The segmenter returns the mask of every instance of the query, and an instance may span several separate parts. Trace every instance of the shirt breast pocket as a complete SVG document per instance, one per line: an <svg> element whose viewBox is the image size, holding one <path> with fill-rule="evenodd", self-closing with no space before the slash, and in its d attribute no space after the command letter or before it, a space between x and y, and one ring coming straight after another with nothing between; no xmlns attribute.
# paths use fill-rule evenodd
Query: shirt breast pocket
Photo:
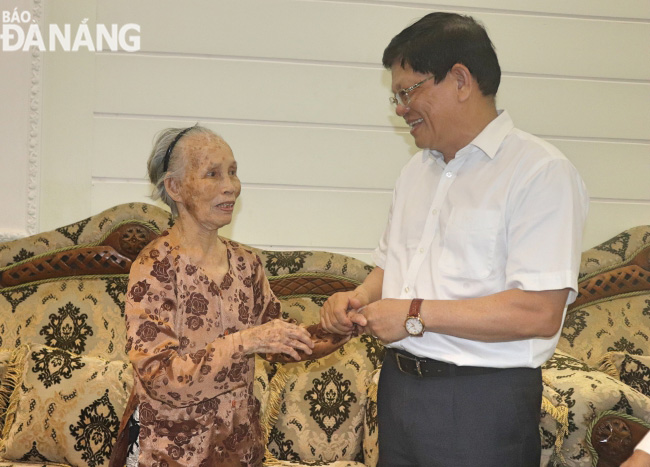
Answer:
<svg viewBox="0 0 650 467"><path fill-rule="evenodd" d="M445 275L468 279L484 279L488 277L495 267L495 253L501 216L499 211L472 209L454 209L449 218L444 234L442 249L438 264L440 271Z"/></svg>

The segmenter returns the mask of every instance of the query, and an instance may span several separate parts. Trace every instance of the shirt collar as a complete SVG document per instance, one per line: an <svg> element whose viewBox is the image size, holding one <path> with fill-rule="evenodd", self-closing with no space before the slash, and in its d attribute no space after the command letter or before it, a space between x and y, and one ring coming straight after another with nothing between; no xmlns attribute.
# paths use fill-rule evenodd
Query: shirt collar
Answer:
<svg viewBox="0 0 650 467"><path fill-rule="evenodd" d="M474 139L468 146L473 146L478 148L482 151L489 157L493 159L506 136L514 128L514 124L507 111L503 110L498 110L498 116L487 125ZM460 152L466 149L464 147Z"/></svg>
<svg viewBox="0 0 650 467"><path fill-rule="evenodd" d="M465 147L458 151L456 157L471 153L478 149L491 159L493 159L506 136L514 127L513 121L506 110L498 110L498 116L493 120ZM443 156L439 151L433 150L423 151L423 160L429 157L436 159L443 160Z"/></svg>

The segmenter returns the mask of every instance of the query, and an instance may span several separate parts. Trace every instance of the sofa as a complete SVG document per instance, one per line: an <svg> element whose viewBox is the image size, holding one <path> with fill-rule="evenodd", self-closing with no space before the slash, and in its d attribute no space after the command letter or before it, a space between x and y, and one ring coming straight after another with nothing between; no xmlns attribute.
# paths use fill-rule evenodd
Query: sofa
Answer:
<svg viewBox="0 0 650 467"><path fill-rule="evenodd" d="M129 269L139 250L174 222L166 211L145 203L121 204L77 223L0 245L0 466L94 466L107 465L134 376L125 353L124 301ZM650 361L650 226L640 226L583 253L579 297L569 309L556 354L543 367L544 390L540 424L544 466L617 465L650 426ZM264 466L328 465L334 467L376 465L378 453L376 407L377 386L384 350L380 342L369 336L356 337L325 358L295 363L272 363L256 357L255 393L261 403L263 430L267 440ZM268 251L251 248L260 256L273 291L282 303L282 317L308 324L318 322L320 305L334 292L354 289L373 268L356 259L333 253L310 251Z"/></svg>

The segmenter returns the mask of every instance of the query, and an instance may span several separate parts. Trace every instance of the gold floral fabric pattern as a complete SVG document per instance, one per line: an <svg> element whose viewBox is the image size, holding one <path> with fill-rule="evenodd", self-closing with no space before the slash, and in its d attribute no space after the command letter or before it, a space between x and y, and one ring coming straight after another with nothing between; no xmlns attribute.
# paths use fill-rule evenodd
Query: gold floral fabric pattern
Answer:
<svg viewBox="0 0 650 467"><path fill-rule="evenodd" d="M334 353L321 359L280 365L271 382L272 391L268 405L279 407L277 418L269 430L268 450L278 460L310 463L325 463L345 460L363 462L363 429L367 395L366 390L374 367L368 356L365 344L355 337Z"/></svg>
<svg viewBox="0 0 650 467"><path fill-rule="evenodd" d="M139 400L140 426L140 464L155 467L171 466L260 465L264 450L259 421L260 404L253 394L255 356L243 354L239 331L278 317L280 313L280 304L271 291L259 258L235 242L225 241L230 269L221 280L215 281L180 252L180 246L171 243L168 235L164 234L144 249L132 267L126 303L127 349L136 374L135 390Z"/></svg>
<svg viewBox="0 0 650 467"><path fill-rule="evenodd" d="M105 465L109 459L119 426L120 417L124 410L133 382L130 363L76 355L60 349L38 345L28 346L19 382L11 396L2 441L5 451L3 457L9 460L39 462L59 462L92 467Z"/></svg>
<svg viewBox="0 0 650 467"><path fill-rule="evenodd" d="M260 257L269 277L295 274L314 273L340 276L360 282L372 271L373 267L357 259L338 254L316 251L299 251L281 252L253 249Z"/></svg>
<svg viewBox="0 0 650 467"><path fill-rule="evenodd" d="M7 371L11 358L12 351L8 349L0 349L0 387L2 387L2 384L5 379L5 375ZM4 408L1 404L2 402L0 398L0 414Z"/></svg>
<svg viewBox="0 0 650 467"><path fill-rule="evenodd" d="M585 277L603 270L608 270L629 260L641 249L647 246L650 238L650 226L638 226L623 232L593 248L583 252L581 259L580 274L580 281Z"/></svg>
<svg viewBox="0 0 650 467"><path fill-rule="evenodd" d="M632 355L622 352L607 352L600 361L599 370L607 373L616 378L650 398L650 355L646 356L640 356Z"/></svg>
<svg viewBox="0 0 650 467"><path fill-rule="evenodd" d="M23 344L40 344L59 348L70 352L108 359L127 360L125 350L126 337L122 310L128 278L124 276L107 276L91 278L59 280L45 283L7 288L0 290L4 322L0 324L0 345L6 348L15 348Z"/></svg>
<svg viewBox="0 0 650 467"><path fill-rule="evenodd" d="M0 350L0 434L2 433L2 429L4 425L4 421L9 400L9 397L13 390L14 383L9 376L9 369L12 359L12 351L8 350Z"/></svg>
<svg viewBox="0 0 650 467"><path fill-rule="evenodd" d="M616 411L650 421L650 399L622 382L561 351L556 351L553 357L543 365L543 382L561 396L563 402L568 408L568 430L560 452L567 466L591 466L591 457L589 453L586 438L586 430L589 422L606 409Z"/></svg>
<svg viewBox="0 0 650 467"><path fill-rule="evenodd" d="M650 292L626 297L620 297L571 310L567 314L557 348L583 360L593 366L605 353L617 351L639 356L650 354L650 347L648 343L650 338Z"/></svg>
<svg viewBox="0 0 650 467"><path fill-rule="evenodd" d="M376 406L368 398L368 386L376 369L380 367L385 349L374 337L363 336L353 339L337 351L321 359L298 363L276 364L277 370L270 381L269 412L276 412L267 419L268 449L272 458L267 460L268 465L338 465L374 465L372 459L364 459L364 449L377 454L377 430L367 441L364 427L367 409L375 407L375 412L369 420L376 420ZM320 319L320 308L327 297L313 296L290 296L280 298L283 318L294 320L304 325L318 323ZM349 262L341 262L317 252L313 256L320 256L334 273L350 273L361 280L369 272L361 267L351 257ZM304 264L316 270L316 264ZM306 263L315 258L307 256Z"/></svg>
<svg viewBox="0 0 650 467"><path fill-rule="evenodd" d="M364 419L364 435L362 444L364 455L364 463L367 465L376 466L379 458L378 443L378 430L377 407L377 395L379 378L381 369L379 368L371 373L366 393L367 396L366 411Z"/></svg>
<svg viewBox="0 0 650 467"><path fill-rule="evenodd" d="M541 445L542 449L540 466L554 466L563 464L561 450L563 446L565 436L568 434L568 408L561 395L554 390L550 385L544 383L543 388L540 427Z"/></svg>
<svg viewBox="0 0 650 467"><path fill-rule="evenodd" d="M0 245L0 268L7 266L43 253L68 247L96 242L111 231L115 226L124 221L138 220L150 224L161 232L171 226L173 221L170 213L156 206L144 203L129 203L115 206L91 217L63 227L47 232L41 233Z"/></svg>

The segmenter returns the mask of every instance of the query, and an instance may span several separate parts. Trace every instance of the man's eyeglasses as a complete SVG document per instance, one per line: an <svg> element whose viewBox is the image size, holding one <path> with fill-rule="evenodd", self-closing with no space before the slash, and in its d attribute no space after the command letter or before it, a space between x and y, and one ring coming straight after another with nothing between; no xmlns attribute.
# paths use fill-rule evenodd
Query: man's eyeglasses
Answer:
<svg viewBox="0 0 650 467"><path fill-rule="evenodd" d="M434 78L433 75L407 88L400 90L393 95L395 96L389 97L390 103L395 106L400 105L404 106L408 106L410 102L410 98L409 93L421 86L424 83L429 80Z"/></svg>

